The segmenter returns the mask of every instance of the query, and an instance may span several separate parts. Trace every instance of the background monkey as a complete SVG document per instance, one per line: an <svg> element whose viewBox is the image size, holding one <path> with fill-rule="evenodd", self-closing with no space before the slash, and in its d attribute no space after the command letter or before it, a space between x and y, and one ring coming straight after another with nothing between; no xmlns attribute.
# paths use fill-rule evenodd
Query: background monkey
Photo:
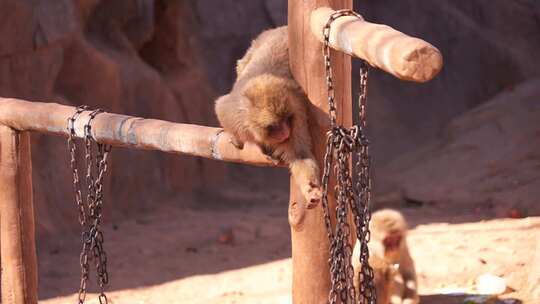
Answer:
<svg viewBox="0 0 540 304"><path fill-rule="evenodd" d="M419 299L417 291L417 281L414 263L410 254L406 239L408 229L408 225L401 213L395 210L387 209L383 209L373 213L370 224L371 239L368 245L370 252L370 257L369 261L374 270L379 304L402 304L415 304L419 303ZM359 247L357 243L353 252L352 261L356 276L359 269ZM356 278L354 284L358 284Z"/></svg>
<svg viewBox="0 0 540 304"><path fill-rule="evenodd" d="M388 263L380 256L371 254L369 259L369 263L373 269L377 298L377 304L390 304L390 297L392 293L392 288L394 288L394 278L397 274L397 270L392 265ZM354 279L354 285L357 292L359 292L358 279L360 266L359 263L359 246L355 246L352 258L352 264L355 270Z"/></svg>
<svg viewBox="0 0 540 304"><path fill-rule="evenodd" d="M220 97L216 100L215 109L219 122L225 130L233 135L232 143L239 148L243 147L244 142L248 141L256 143L262 150L266 154L274 160L283 162L289 165L291 173L306 199L310 208L321 199L321 192L319 178L319 169L311 150L312 145L308 127L307 106L308 100L304 92L293 78L289 68L288 43L287 26L265 31L256 38L244 56L237 62L237 78L230 93Z"/></svg>

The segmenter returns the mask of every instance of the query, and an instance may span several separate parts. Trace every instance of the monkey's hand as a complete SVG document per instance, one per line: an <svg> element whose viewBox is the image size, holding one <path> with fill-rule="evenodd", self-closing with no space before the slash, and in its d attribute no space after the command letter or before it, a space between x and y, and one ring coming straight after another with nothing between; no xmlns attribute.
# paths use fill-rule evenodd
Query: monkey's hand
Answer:
<svg viewBox="0 0 540 304"><path fill-rule="evenodd" d="M244 146L244 142L241 141L234 137L231 137L230 139L230 143L238 149L242 150Z"/></svg>
<svg viewBox="0 0 540 304"><path fill-rule="evenodd" d="M322 197L322 192L319 179L319 170L318 166L316 162L313 158L306 158L302 159L297 159L290 163L291 173L300 189L306 200L308 209L314 208L320 201Z"/></svg>
<svg viewBox="0 0 540 304"><path fill-rule="evenodd" d="M301 187L301 190L305 197L307 202L307 208L310 209L314 208L320 201L322 197L322 191L320 185L310 182L310 183Z"/></svg>

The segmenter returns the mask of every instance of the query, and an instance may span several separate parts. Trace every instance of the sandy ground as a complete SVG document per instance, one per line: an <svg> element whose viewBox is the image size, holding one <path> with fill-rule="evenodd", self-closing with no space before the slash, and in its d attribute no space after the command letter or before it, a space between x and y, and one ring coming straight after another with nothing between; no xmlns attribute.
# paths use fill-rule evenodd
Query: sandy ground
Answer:
<svg viewBox="0 0 540 304"><path fill-rule="evenodd" d="M108 294L113 303L215 303L219 304L270 303L290 303L291 285L290 235L286 214L286 195L273 195L269 203L259 203L269 198L253 197L254 203L233 205L226 208L211 204L186 208L164 207L136 218L106 225L105 231L111 281ZM504 297L524 299L519 292L523 287L529 273L535 252L535 238L540 232L540 218L482 220L482 210L471 211L430 206L403 209L412 227L409 239L413 257L416 261L422 303L430 304L462 303L467 294L474 294L475 278L484 273L490 273L505 278L510 288L515 290ZM52 304L63 303L74 303L79 280L78 255L79 246L76 235L66 235L59 238L42 240L38 247L40 274L40 303ZM90 294L87 303L97 303L95 296ZM91 290L96 290L92 283Z"/></svg>

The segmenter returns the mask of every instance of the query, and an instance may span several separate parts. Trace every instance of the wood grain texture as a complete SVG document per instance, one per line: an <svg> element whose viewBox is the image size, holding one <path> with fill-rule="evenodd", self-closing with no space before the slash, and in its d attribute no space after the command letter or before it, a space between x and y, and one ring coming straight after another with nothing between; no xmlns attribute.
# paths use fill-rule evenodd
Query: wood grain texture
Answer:
<svg viewBox="0 0 540 304"><path fill-rule="evenodd" d="M137 149L157 150L172 153L186 154L225 161L243 163L262 166L275 166L272 162L264 155L256 145L247 143L241 151L230 143L230 135L217 128L188 124L177 123L161 120L144 118L108 113L100 113L92 122L92 135L97 141L115 146L124 146ZM6 125L18 130L36 131L45 133L68 136L67 124L68 118L72 116L75 111L75 107L52 103L32 102L16 99L0 98L0 125ZM75 124L76 137L84 137L84 126L88 120L89 110L80 115Z"/></svg>
<svg viewBox="0 0 540 304"><path fill-rule="evenodd" d="M409 36L386 25L371 23L351 16L337 18L332 24L329 40L331 47L347 54L364 59L373 66L381 69L400 79L417 82L426 82L434 78L441 71L443 64L443 57L439 50L429 43L421 39ZM331 15L335 11L327 7L321 7L311 13L310 25L313 35L322 42L323 40L322 30Z"/></svg>
<svg viewBox="0 0 540 304"><path fill-rule="evenodd" d="M2 278L1 276L2 304L37 304L37 263L35 241L35 231L32 189L32 177L30 141L28 132L19 132L8 127L0 125L0 226Z"/></svg>
<svg viewBox="0 0 540 304"><path fill-rule="evenodd" d="M322 172L322 161L325 148L326 132L329 126L327 95L321 43L311 31L310 26L310 17L313 10L323 6L333 7L333 9L352 8L352 0L310 0L302 1L288 0L288 20L291 69L295 78L305 90L311 102L310 113L310 121L315 154ZM313 209L307 210L303 197L292 179L289 212L289 221L291 225L293 276L293 304L320 304L327 303L330 286L329 267L328 263L329 253L329 243L323 219L323 211L320 205ZM332 63L336 88L336 105L338 109L338 121L345 125L350 126L352 122L351 85L351 66L350 57L340 52L332 51ZM335 204L335 200L331 196L329 203L333 211Z"/></svg>

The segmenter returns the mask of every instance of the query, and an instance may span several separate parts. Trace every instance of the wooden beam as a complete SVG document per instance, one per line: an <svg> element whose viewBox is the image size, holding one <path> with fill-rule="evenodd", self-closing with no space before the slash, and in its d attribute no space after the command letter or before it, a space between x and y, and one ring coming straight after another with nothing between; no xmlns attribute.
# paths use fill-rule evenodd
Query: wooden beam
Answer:
<svg viewBox="0 0 540 304"><path fill-rule="evenodd" d="M424 40L408 36L386 25L371 23L361 19L347 16L339 18L333 23L330 35L330 44L332 48L365 60L372 65L385 71L403 80L419 82L427 82L436 76L443 67L443 57L438 49ZM328 7L321 7L311 12L310 25L312 32L322 43L323 39L322 30L334 10Z"/></svg>
<svg viewBox="0 0 540 304"><path fill-rule="evenodd" d="M322 172L326 137L326 133L329 127L328 108L324 66L322 55L322 45L313 34L310 29L310 18L312 11L321 6L328 6L334 9L352 8L352 0L306 0L302 1L288 0L288 22L291 69L295 78L306 92L312 104L310 111L310 121L315 154ZM314 209L306 210L306 204L295 182L291 180L291 188L289 212L289 221L291 225L293 276L293 304L327 304L330 287L330 281L328 260L329 256L329 242L323 219L323 210L320 205ZM351 64L350 57L332 50L332 64L336 89L336 103L338 110L338 122L349 127L352 123L351 82ZM335 199L329 194L329 204L332 211L335 207ZM328 189L333 189L332 183Z"/></svg>
<svg viewBox="0 0 540 304"><path fill-rule="evenodd" d="M154 119L149 119L109 113L100 113L92 122L92 135L97 141L117 146L125 146L131 148L157 150L172 153L180 153L231 162L235 162L263 166L271 166L275 165L264 155L256 145L247 143L242 150L235 148L230 142L230 135L217 128L187 124L176 123ZM52 103L32 102L15 99L0 98L0 124L8 126L21 131L36 131L59 135L68 136L67 121L75 111L75 107ZM89 120L88 111L80 115L75 124L76 137L84 137L84 125Z"/></svg>
<svg viewBox="0 0 540 304"><path fill-rule="evenodd" d="M2 275L1 280L2 304L37 304L37 263L35 241L35 232L32 189L32 175L29 134L25 132L19 132L8 127L0 125L0 217L1 259Z"/></svg>

